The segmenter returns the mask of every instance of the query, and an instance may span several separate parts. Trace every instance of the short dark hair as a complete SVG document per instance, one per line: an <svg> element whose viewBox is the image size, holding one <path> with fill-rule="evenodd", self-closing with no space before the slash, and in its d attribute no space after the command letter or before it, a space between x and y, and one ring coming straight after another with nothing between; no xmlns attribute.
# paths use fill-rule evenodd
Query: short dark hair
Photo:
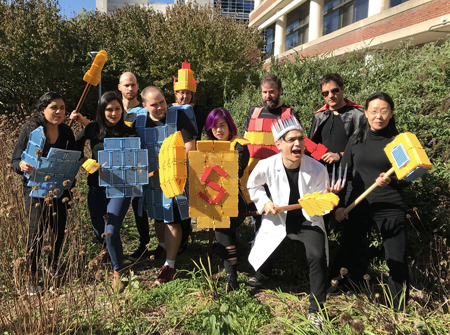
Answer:
<svg viewBox="0 0 450 335"><path fill-rule="evenodd" d="M276 87L278 90L282 88L282 84L280 79L278 76L271 74L267 74L261 79L260 84L260 86L267 83L273 83L277 86Z"/></svg>
<svg viewBox="0 0 450 335"><path fill-rule="evenodd" d="M147 86L142 90L141 95L142 101L145 102L146 100L145 98L148 93L155 90L160 92L165 99L165 96L163 91L160 87L154 86Z"/></svg>
<svg viewBox="0 0 450 335"><path fill-rule="evenodd" d="M344 81L343 77L339 74L335 73L331 73L326 75L320 80L319 86L320 84L320 89L322 89L322 86L332 81L336 83L339 87L343 87L344 85Z"/></svg>

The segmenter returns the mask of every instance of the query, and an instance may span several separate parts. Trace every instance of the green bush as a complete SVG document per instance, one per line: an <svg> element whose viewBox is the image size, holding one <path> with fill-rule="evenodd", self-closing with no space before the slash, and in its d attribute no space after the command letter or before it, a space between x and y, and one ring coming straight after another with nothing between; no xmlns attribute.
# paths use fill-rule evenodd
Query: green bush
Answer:
<svg viewBox="0 0 450 335"><path fill-rule="evenodd" d="M409 131L416 134L426 151L433 165L433 169L411 185L406 191L408 216L411 224L410 231L410 245L415 270L413 285L433 287L434 280L450 277L450 270L437 264L447 264L445 238L449 236L450 197L449 193L450 173L448 162L450 154L450 113L450 39L436 43L427 44L419 48L408 44L399 46L392 50L376 50L368 54L364 51L355 51L344 57L328 57L298 58L293 62L276 62L273 58L270 67L270 73L280 76L283 86L282 101L299 112L301 122L308 135L314 112L324 105L318 83L325 74L335 72L342 74L345 80L345 96L355 103L364 104L369 95L378 91L383 91L391 95L395 103L395 116L399 132ZM241 134L243 134L243 124L250 108L260 103L260 90L257 84L248 86L245 90L226 102L225 107L231 112ZM426 285L420 278L424 268L432 274ZM433 244L430 250L426 247L429 243ZM261 70L260 77L268 72ZM436 243L442 239L444 243Z"/></svg>
<svg viewBox="0 0 450 335"><path fill-rule="evenodd" d="M75 18L68 20L61 16L56 0L7 1L0 0L0 11L2 18L0 29L0 72L2 76L0 83L0 113L20 111L22 115L30 114L37 98L49 89L64 93L70 108L74 109L86 84L81 80L92 62L87 52L105 49L108 53L108 59L102 72L102 90L116 90L120 73L131 71L135 73L141 88L151 84L162 87L169 102L174 100L172 83L182 62L190 62L198 87L196 101L208 108L224 105L224 100L229 94L240 92L261 66L260 53L262 38L259 32L220 14L213 6L201 7L195 3L179 4L167 9L166 15L138 6L126 6L109 15L84 11ZM92 88L81 112L92 117L95 113L97 97L96 89Z"/></svg>

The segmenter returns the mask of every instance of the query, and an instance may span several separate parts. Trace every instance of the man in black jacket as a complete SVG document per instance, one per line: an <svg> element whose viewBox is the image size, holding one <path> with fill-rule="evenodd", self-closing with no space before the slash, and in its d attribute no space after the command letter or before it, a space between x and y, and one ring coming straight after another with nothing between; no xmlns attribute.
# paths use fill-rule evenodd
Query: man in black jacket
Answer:
<svg viewBox="0 0 450 335"><path fill-rule="evenodd" d="M361 117L364 117L363 107L348 100L343 98L345 89L342 76L335 73L324 75L320 82L320 86L322 94L326 103L322 108L315 112L310 131L309 138L316 143L321 143L328 148L328 152L323 155L321 160L327 164L328 172L331 173L333 164L339 162L342 156L349 139L359 127Z"/></svg>

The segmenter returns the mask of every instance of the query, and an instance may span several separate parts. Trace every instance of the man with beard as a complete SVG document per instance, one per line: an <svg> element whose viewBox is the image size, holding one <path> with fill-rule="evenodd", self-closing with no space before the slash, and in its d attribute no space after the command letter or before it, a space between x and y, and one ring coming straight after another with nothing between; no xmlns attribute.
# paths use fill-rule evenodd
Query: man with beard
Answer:
<svg viewBox="0 0 450 335"><path fill-rule="evenodd" d="M278 153L279 151L274 142L271 131L271 127L273 120L281 117L286 118L291 115L295 116L298 121L298 113L293 110L289 107L281 103L280 98L282 91L282 84L280 79L276 75L268 74L262 78L260 83L261 91L261 101L262 105L251 108L248 114L247 119L244 125L245 132L244 137L252 143L248 147L250 154L250 158L248 166L249 174L260 160L269 157ZM261 217L259 216L254 218L255 228L256 233L261 225Z"/></svg>

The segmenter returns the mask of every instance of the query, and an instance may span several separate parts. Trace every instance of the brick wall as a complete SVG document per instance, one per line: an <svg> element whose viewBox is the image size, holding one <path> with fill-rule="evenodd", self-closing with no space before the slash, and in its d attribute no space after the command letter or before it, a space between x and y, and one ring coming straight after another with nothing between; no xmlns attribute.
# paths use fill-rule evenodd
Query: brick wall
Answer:
<svg viewBox="0 0 450 335"><path fill-rule="evenodd" d="M450 3L448 0L437 0L416 7L381 20L339 36L335 38L302 50L297 53L301 56L308 57L324 53L372 38L379 36L404 28L438 17L442 16L449 13ZM284 58L292 61L296 58L293 54Z"/></svg>
<svg viewBox="0 0 450 335"><path fill-rule="evenodd" d="M263 13L274 3L278 0L266 0L257 10L253 12L249 18L249 23L250 23L260 16Z"/></svg>

